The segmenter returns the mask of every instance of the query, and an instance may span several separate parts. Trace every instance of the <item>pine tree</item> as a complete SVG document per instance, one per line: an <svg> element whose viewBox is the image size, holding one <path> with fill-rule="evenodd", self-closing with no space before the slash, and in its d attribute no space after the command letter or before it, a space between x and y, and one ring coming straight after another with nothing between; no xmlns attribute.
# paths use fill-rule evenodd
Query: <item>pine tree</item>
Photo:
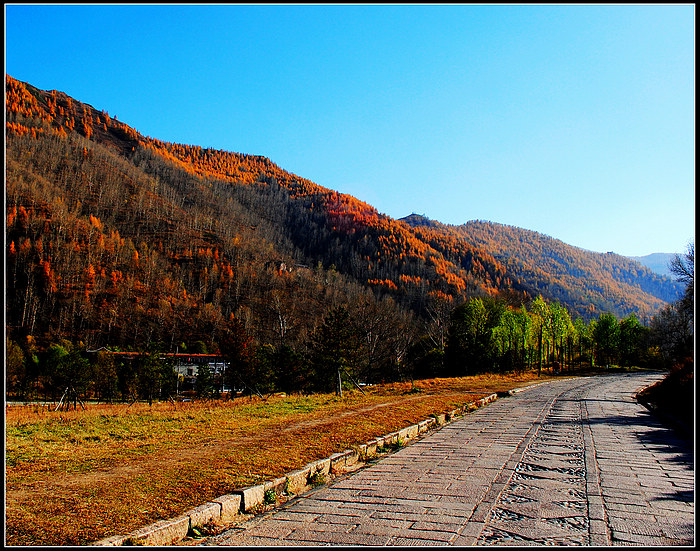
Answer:
<svg viewBox="0 0 700 551"><path fill-rule="evenodd" d="M342 395L342 379L344 374L354 374L358 364L359 338L358 333L351 321L349 313L345 307L339 306L330 311L312 337L311 354L314 376L314 382L318 389L324 391L329 391L335 388L336 394Z"/></svg>

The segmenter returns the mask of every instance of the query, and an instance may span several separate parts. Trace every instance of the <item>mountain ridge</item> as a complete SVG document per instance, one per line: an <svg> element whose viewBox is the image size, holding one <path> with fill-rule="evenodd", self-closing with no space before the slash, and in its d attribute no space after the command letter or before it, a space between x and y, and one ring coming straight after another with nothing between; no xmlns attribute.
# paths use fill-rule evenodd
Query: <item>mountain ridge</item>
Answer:
<svg viewBox="0 0 700 551"><path fill-rule="evenodd" d="M662 295L666 301L674 300L677 295L679 287L664 297L661 287L666 278L659 278L647 268L621 255L614 253L598 253L567 244L560 240L538 232L517 227L483 220L473 220L457 226L448 225L413 215L401 220L416 226L428 226L456 234L473 245L489 252L493 257L506 264L519 279L527 277L530 281L542 282L542 269L551 276L548 285L567 286L573 285L583 297L586 290L576 281L584 275L589 285L597 286L594 275L602 270L617 272L617 283L627 288L636 287L655 296ZM567 303L560 293L555 292L549 297ZM579 308L585 308L585 303L579 303ZM638 277L651 274L651 277Z"/></svg>
<svg viewBox="0 0 700 551"><path fill-rule="evenodd" d="M643 261L648 258L651 263L659 264L674 257L677 253L655 252L640 256L624 255L611 250L604 253L583 247L569 244L558 238L541 232L509 224L496 222L486 219L476 219L468 220L459 224L453 224L431 219L424 214L413 213L397 219L400 221L405 221L417 225L435 226L440 225L451 227L467 226L471 223L485 223L508 227L533 233L562 242L566 245L577 249L595 254L614 254L634 260L646 266Z"/></svg>
<svg viewBox="0 0 700 551"><path fill-rule="evenodd" d="M232 318L243 319L250 329L288 339L289 330L275 326L284 312L294 319L298 339L307 333L325 307L370 291L377 300L391 299L401 307L421 316L438 301L458 301L476 295L506 296L523 304L541 294L545 299L562 301L574 314L589 319L603 312L649 316L678 293L677 285L618 255L583 254L579 249L529 231L490 223L469 223L458 227L411 217L395 220L355 197L337 192L286 171L266 157L165 142L142 135L124 123L62 93L43 91L6 75L7 243L15 248L13 280L18 295L9 306L8 324L27 330L27 320L40 324L47 333L68 325L78 334L81 324L90 324L94 343L105 344L118 325L120 342L128 342L129 329L145 338L166 330L153 322L167 308L194 312L191 318L219 327ZM203 330L171 323L169 341L174 342L189 330L199 335ZM114 319L99 319L105 307ZM156 270L167 284L157 287ZM134 314L138 331L126 321ZM522 243L529 243L538 254L526 250Z"/></svg>
<svg viewBox="0 0 700 551"><path fill-rule="evenodd" d="M678 253L656 252L641 256L629 256L627 257L638 262L656 273L672 278L673 276L669 266L671 261Z"/></svg>

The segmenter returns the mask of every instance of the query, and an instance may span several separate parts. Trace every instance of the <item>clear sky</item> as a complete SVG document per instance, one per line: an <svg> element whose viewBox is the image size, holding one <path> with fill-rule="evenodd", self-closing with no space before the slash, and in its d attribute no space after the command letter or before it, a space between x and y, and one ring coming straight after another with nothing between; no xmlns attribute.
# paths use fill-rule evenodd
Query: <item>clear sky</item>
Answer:
<svg viewBox="0 0 700 551"><path fill-rule="evenodd" d="M40 88L60 90L111 115L153 138L268 157L282 168L328 188L353 195L396 219L414 212L453 225L477 218L531 229L585 249L629 255L685 251L695 229L695 5L625 5L57 5L5 5L5 73Z"/></svg>

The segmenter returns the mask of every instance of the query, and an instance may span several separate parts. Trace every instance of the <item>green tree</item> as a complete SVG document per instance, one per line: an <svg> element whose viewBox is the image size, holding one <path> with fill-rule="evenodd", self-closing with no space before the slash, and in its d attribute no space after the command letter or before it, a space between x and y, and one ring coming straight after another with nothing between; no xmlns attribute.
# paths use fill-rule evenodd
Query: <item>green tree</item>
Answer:
<svg viewBox="0 0 700 551"><path fill-rule="evenodd" d="M192 344L191 349L192 353L197 354L208 354L208 350L206 345L203 341L199 340L197 341L196 341Z"/></svg>
<svg viewBox="0 0 700 551"><path fill-rule="evenodd" d="M163 358L158 345L154 343L149 346L149 352L142 354L137 362L137 384L140 397L148 401L150 406L154 400L160 399L164 400L171 399L176 392L177 386L177 374L174 369L171 361Z"/></svg>
<svg viewBox="0 0 700 551"><path fill-rule="evenodd" d="M28 337L26 347L23 346L25 371L27 379L27 396L31 398L35 395L37 386L41 385L43 391L44 399L47 399L47 377L44 375L39 352L33 338Z"/></svg>
<svg viewBox="0 0 700 551"><path fill-rule="evenodd" d="M517 332L519 340L518 345L520 352L518 356L518 361L515 368L519 371L524 370L528 364L530 353L528 345L531 339L532 329L532 322L524 306L515 312L515 321L517 328Z"/></svg>
<svg viewBox="0 0 700 551"><path fill-rule="evenodd" d="M549 331L552 341L552 350L555 360L560 362L562 366L566 363L566 357L567 341L569 336L573 330L573 326L568 312L565 307L557 301L550 305L549 327Z"/></svg>
<svg viewBox="0 0 700 551"><path fill-rule="evenodd" d="M577 351L578 367L581 368L585 360L590 364L592 360L591 350L592 344L591 331L592 327L584 322L582 318L577 318L574 322L574 329L575 341L574 345Z"/></svg>
<svg viewBox="0 0 700 551"><path fill-rule="evenodd" d="M253 375L251 367L253 356L253 341L240 320L232 317L227 324L219 340L219 351L229 364L224 375L224 380L228 388L233 389L240 388L242 384L252 392L255 383L252 379Z"/></svg>
<svg viewBox="0 0 700 551"><path fill-rule="evenodd" d="M409 368L413 378L421 379L438 377L444 375L445 363L445 347L441 346L436 346L434 340L428 335L426 335L412 344L407 353L407 358L406 362Z"/></svg>
<svg viewBox="0 0 700 551"><path fill-rule="evenodd" d="M68 351L64 345L70 346L70 343L65 342L64 344L51 343L43 355L42 368L41 370L47 385L50 388L52 400L56 401L57 393L59 398L67 391L64 373L63 359L68 356Z"/></svg>
<svg viewBox="0 0 700 551"><path fill-rule="evenodd" d="M119 392L123 401L131 401L137 398L139 389L137 361L115 358L114 364L117 376L117 384Z"/></svg>
<svg viewBox="0 0 700 551"><path fill-rule="evenodd" d="M257 349L252 359L251 366L252 370L252 378L259 392L268 394L273 392L277 389L275 382L277 369L281 367L277 363L277 353L274 346L270 344L264 344Z"/></svg>
<svg viewBox="0 0 700 551"><path fill-rule="evenodd" d="M634 314L631 314L619 322L619 333L618 358L622 366L627 366L640 365L643 360L643 356L646 348L648 329L641 325L641 324Z"/></svg>
<svg viewBox="0 0 700 551"><path fill-rule="evenodd" d="M7 336L6 343L6 377L7 393L15 395L18 399L25 399L28 395L29 379L25 360L25 356L20 346Z"/></svg>
<svg viewBox="0 0 700 551"><path fill-rule="evenodd" d="M174 368L172 361L168 359L164 359L160 361L159 380L159 396L161 400L172 400L177 391L177 385L178 375Z"/></svg>
<svg viewBox="0 0 700 551"><path fill-rule="evenodd" d="M67 342L63 344L51 344L46 353L45 366L53 389L61 394L61 400L58 404L62 407L69 407L71 400L75 408L78 402L86 395L92 381L91 365L82 355L79 349Z"/></svg>
<svg viewBox="0 0 700 551"><path fill-rule="evenodd" d="M150 406L153 401L159 397L160 393L161 360L160 353L154 351L141 356L137 362L137 377L139 394L141 398L147 400Z"/></svg>
<svg viewBox="0 0 700 551"><path fill-rule="evenodd" d="M526 352L526 345L529 337L530 323L529 317L524 309L518 309L511 307L507 307L500 316L500 323L493 329L493 337L498 349L499 360L502 370L515 370L520 371L525 368Z"/></svg>
<svg viewBox="0 0 700 551"><path fill-rule="evenodd" d="M306 390L309 388L311 377L310 365L305 361L304 357L288 345L284 345L275 351L275 375L277 388L282 391L287 392Z"/></svg>
<svg viewBox="0 0 700 551"><path fill-rule="evenodd" d="M594 339L596 354L596 358L598 365L609 365L614 362L620 343L620 329L618 321L612 313L605 313L600 315L595 326L593 337Z"/></svg>
<svg viewBox="0 0 700 551"><path fill-rule="evenodd" d="M533 328L533 335L536 340L537 354L538 377L541 373L543 365L544 352L543 348L546 343L548 348L548 342L545 340L547 335L547 329L550 325L550 320L551 314L549 306L540 295L532 303L529 310Z"/></svg>
<svg viewBox="0 0 700 551"><path fill-rule="evenodd" d="M99 399L111 403L117 396L119 389L119 379L114 357L110 352L100 351L96 353L93 365L93 370L95 387L95 391Z"/></svg>
<svg viewBox="0 0 700 551"><path fill-rule="evenodd" d="M505 308L505 303L490 298L474 297L467 302L457 307L453 312L448 333L446 352L446 360L448 367L448 372L453 375L463 375L481 371L487 371L493 368L497 350L493 336L495 330L500 324Z"/></svg>
<svg viewBox="0 0 700 551"><path fill-rule="evenodd" d="M501 318L501 322L494 330L493 336L495 341L502 368L507 371L514 369L517 361L517 347L519 338L519 325L514 311L510 309L506 309Z"/></svg>
<svg viewBox="0 0 700 551"><path fill-rule="evenodd" d="M360 341L358 333L345 306L339 306L330 311L324 319L322 325L313 333L311 341L311 361L314 373L314 384L320 391L329 391L335 388L336 394L342 395L342 380L344 373L354 376L359 363L359 355Z"/></svg>
<svg viewBox="0 0 700 551"><path fill-rule="evenodd" d="M208 399L214 394L214 376L208 364L200 364L197 370L197 375L194 388L197 396L204 399Z"/></svg>

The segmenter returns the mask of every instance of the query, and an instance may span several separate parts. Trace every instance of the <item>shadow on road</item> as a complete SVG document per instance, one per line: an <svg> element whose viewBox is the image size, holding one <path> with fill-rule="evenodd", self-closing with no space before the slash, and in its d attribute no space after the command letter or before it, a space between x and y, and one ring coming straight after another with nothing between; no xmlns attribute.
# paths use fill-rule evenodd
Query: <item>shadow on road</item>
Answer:
<svg viewBox="0 0 700 551"><path fill-rule="evenodd" d="M691 503L694 502L694 490L680 490L675 492L663 494L663 495L654 499L661 501L679 501Z"/></svg>
<svg viewBox="0 0 700 551"><path fill-rule="evenodd" d="M588 417L587 422L591 425L613 425L627 427L646 448L665 452L669 455L668 460L673 463L693 466L694 457L692 436L687 432L661 419L640 405L642 409L630 415L614 415L599 417ZM567 398L558 401L622 403L630 403L623 400L609 400L593 398L585 398L581 400ZM560 425L567 425L576 424L580 421L557 418L548 419L547 424Z"/></svg>

